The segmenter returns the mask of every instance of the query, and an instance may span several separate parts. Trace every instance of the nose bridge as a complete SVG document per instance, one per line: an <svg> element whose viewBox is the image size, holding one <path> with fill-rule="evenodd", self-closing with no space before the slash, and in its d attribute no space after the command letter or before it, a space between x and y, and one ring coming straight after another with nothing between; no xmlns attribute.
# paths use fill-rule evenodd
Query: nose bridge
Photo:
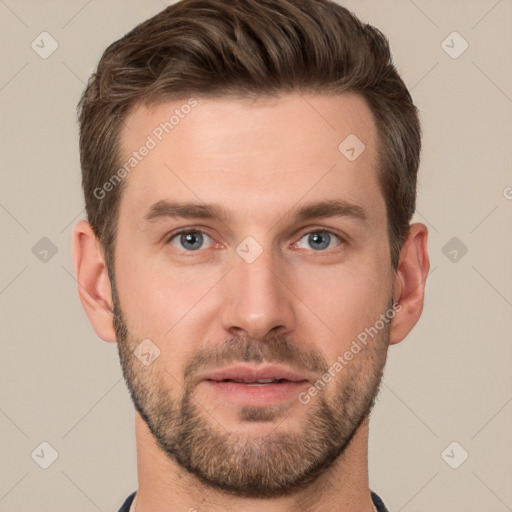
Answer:
<svg viewBox="0 0 512 512"><path fill-rule="evenodd" d="M287 331L293 329L295 317L289 291L283 282L285 276L280 276L280 262L269 245L264 247L252 237L248 237L239 244L233 257L233 268L228 277L223 304L222 322L225 329L229 331L245 331L247 335L257 338L262 338L270 331L279 327Z"/></svg>

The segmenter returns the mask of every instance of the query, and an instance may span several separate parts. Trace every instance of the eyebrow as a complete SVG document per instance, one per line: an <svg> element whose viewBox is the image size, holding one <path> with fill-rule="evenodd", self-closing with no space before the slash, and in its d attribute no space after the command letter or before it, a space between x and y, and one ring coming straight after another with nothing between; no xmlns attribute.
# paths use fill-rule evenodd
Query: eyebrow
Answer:
<svg viewBox="0 0 512 512"><path fill-rule="evenodd" d="M151 205L144 217L145 223L150 223L167 218L207 219L219 221L223 223L227 222L230 217L229 213L223 206L205 203L186 203L172 202L165 200L161 200ZM306 204L292 209L284 215L287 216L292 215L297 221L301 222L318 218L343 217L349 217L364 223L368 221L368 214L362 207L342 199L326 200Z"/></svg>

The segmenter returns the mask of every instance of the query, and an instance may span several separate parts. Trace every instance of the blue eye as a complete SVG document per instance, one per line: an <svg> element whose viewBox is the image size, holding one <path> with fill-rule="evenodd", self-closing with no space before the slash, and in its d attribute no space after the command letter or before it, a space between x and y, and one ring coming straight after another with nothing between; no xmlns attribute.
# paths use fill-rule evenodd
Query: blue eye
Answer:
<svg viewBox="0 0 512 512"><path fill-rule="evenodd" d="M212 241L212 239L205 233L200 231L194 230L187 231L182 231L177 233L170 238L168 243L182 249L189 251L196 251L202 248L202 246L206 238Z"/></svg>
<svg viewBox="0 0 512 512"><path fill-rule="evenodd" d="M307 237L307 243L315 250L323 250L327 248L332 248L331 243L335 237L340 241L337 246L341 241L340 237L334 233L328 230L316 230L305 234L297 243L300 243L300 241Z"/></svg>
<svg viewBox="0 0 512 512"><path fill-rule="evenodd" d="M205 233L201 231L193 229L179 231L169 238L168 243L178 248L189 252L193 252L211 247L214 241ZM307 233L295 244L300 248L311 248L316 251L322 251L326 249L334 247L341 244L342 240L339 235L329 230L319 229ZM300 247L299 244L305 239L309 247ZM209 241L209 245L205 247L204 244ZM337 238L338 243L335 243Z"/></svg>

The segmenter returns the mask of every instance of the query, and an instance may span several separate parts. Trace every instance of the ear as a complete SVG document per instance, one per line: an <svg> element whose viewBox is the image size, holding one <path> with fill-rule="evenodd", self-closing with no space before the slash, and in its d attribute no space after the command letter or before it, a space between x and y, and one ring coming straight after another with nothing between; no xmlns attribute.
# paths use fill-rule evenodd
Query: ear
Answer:
<svg viewBox="0 0 512 512"><path fill-rule="evenodd" d="M101 244L87 221L81 220L75 226L73 232L73 257L75 273L77 279L79 296L83 307L96 334L102 339L109 342L117 342L113 326L112 299L111 286Z"/></svg>
<svg viewBox="0 0 512 512"><path fill-rule="evenodd" d="M397 312L392 321L390 335L390 345L398 343L404 339L420 318L423 308L425 284L430 265L427 247L428 229L423 223L415 223L410 226L408 235L400 253L399 263L396 272L394 286L394 303L399 303L401 307L397 307Z"/></svg>

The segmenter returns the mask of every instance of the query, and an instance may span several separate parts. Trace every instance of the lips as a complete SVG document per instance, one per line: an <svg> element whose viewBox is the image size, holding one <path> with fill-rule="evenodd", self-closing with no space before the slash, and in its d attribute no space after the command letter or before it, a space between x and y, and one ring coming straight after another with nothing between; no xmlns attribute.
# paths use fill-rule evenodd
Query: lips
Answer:
<svg viewBox="0 0 512 512"><path fill-rule="evenodd" d="M221 382L231 382L247 384L261 384L274 384L290 382L308 382L308 376L299 374L287 368L279 366L266 366L261 368L257 368L245 366L237 366L225 369L209 372L202 376L201 380Z"/></svg>
<svg viewBox="0 0 512 512"><path fill-rule="evenodd" d="M306 374L301 374L286 367L274 365L258 366L237 365L237 366L204 373L200 378L201 388L205 393L210 393L208 400L220 400L222 404L231 406L268 407L273 405L296 404L296 395L309 386L314 377Z"/></svg>

